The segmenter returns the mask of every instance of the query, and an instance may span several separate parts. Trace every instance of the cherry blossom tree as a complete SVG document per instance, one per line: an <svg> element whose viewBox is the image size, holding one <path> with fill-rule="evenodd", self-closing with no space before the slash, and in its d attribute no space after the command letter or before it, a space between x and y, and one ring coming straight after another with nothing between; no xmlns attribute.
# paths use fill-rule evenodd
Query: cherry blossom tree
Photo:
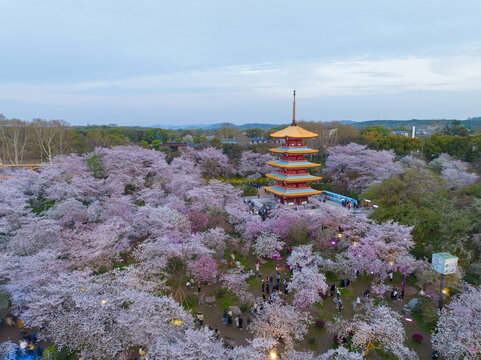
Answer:
<svg viewBox="0 0 481 360"><path fill-rule="evenodd" d="M250 151L243 151L239 164L238 169L238 173L242 176L257 174L263 175L273 170L271 166L267 165L267 162L276 160L275 157L270 154L263 154L257 153Z"/></svg>
<svg viewBox="0 0 481 360"><path fill-rule="evenodd" d="M329 331L341 338L351 338L351 348L363 351L366 357L372 349L380 348L389 352L400 359L418 359L417 354L405 346L406 335L402 324L400 320L401 316L388 307L383 305L375 306L369 302L354 315L353 319L345 320L339 318L329 326Z"/></svg>
<svg viewBox="0 0 481 360"><path fill-rule="evenodd" d="M331 349L327 351L327 352L320 355L316 360L361 360L364 358L363 355L357 352L352 352L342 346L341 346L336 349Z"/></svg>
<svg viewBox="0 0 481 360"><path fill-rule="evenodd" d="M481 292L479 287L469 286L465 292L457 296L447 305L442 310L436 327L436 331L432 336L432 341L433 347L437 348L442 356L447 359L478 359L481 354Z"/></svg>
<svg viewBox="0 0 481 360"><path fill-rule="evenodd" d="M17 359L17 355L19 351L20 350L18 345L10 341L0 343L0 356L1 360L15 360Z"/></svg>
<svg viewBox="0 0 481 360"><path fill-rule="evenodd" d="M264 232L259 235L255 241L254 247L254 251L257 256L267 258L271 257L282 249L284 242L280 241L277 235L273 233L269 232Z"/></svg>
<svg viewBox="0 0 481 360"><path fill-rule="evenodd" d="M450 189L455 189L464 188L478 182L479 176L473 172L469 172L469 164L461 160L457 160L449 155L445 154L442 154L428 165L431 169L436 170L440 173L441 178L445 180L445 186Z"/></svg>
<svg viewBox="0 0 481 360"><path fill-rule="evenodd" d="M220 276L220 281L223 287L224 287L233 293L237 296L243 301L249 302L253 302L254 299L252 294L248 290L248 285L246 282L247 279L255 275L252 271L247 272L240 268L234 268L227 271Z"/></svg>
<svg viewBox="0 0 481 360"><path fill-rule="evenodd" d="M288 285L289 290L295 291L295 296L293 302L293 304L303 311L315 303L322 302L321 294L325 293L327 291L328 287L324 274L320 273L317 266L305 266L293 271L293 275Z"/></svg>
<svg viewBox="0 0 481 360"><path fill-rule="evenodd" d="M362 191L375 181L380 181L385 178L394 173L398 173L402 171L400 164L394 162L394 152L384 150L378 151L367 149L368 146L351 143L347 145L331 147L328 150L328 156L324 170L331 178L340 183L346 183L349 189L354 190Z"/></svg>
<svg viewBox="0 0 481 360"><path fill-rule="evenodd" d="M181 360L195 360L199 359L214 360L223 360L227 358L227 354L229 350L224 347L222 342L215 339L213 331L205 327L198 330L194 329L187 329L183 332L176 333L175 336L167 338L165 337L159 338L149 349L146 353L147 359L160 360L164 359Z"/></svg>
<svg viewBox="0 0 481 360"><path fill-rule="evenodd" d="M213 258L209 257L202 257L195 262L192 269L192 273L197 280L204 283L211 284L215 282L218 272L217 262Z"/></svg>
<svg viewBox="0 0 481 360"><path fill-rule="evenodd" d="M412 228L390 221L380 224L374 222L361 215L354 217L348 226L347 237L345 241L348 247L346 251L336 257L339 264L344 262L353 270L365 271L369 274L374 274L377 279L381 281L386 278L391 271L399 271L406 275L412 272L420 266L420 262L415 260L409 251L415 246L410 233Z"/></svg>
<svg viewBox="0 0 481 360"><path fill-rule="evenodd" d="M192 151L186 154L189 157L197 163L200 167L203 176L210 178L215 177L226 177L231 175L234 171L233 166L229 162L227 155L223 154L221 150L211 147L209 147L200 151Z"/></svg>
<svg viewBox="0 0 481 360"><path fill-rule="evenodd" d="M269 339L285 344L286 349L292 349L295 340L302 340L307 332L307 327L311 322L310 316L306 313L300 311L295 307L289 304L283 305L280 300L269 303L262 303L261 309L258 315L253 319L248 328L258 337Z"/></svg>

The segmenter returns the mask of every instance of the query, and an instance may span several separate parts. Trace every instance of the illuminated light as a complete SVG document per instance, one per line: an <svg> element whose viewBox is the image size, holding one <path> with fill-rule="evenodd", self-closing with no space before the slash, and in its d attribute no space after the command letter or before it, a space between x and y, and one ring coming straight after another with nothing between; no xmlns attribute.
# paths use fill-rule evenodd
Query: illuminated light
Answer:
<svg viewBox="0 0 481 360"><path fill-rule="evenodd" d="M471 354L472 353L476 353L478 351L475 349L470 349Z"/></svg>
<svg viewBox="0 0 481 360"><path fill-rule="evenodd" d="M270 357L270 359L275 360L277 359L277 353L273 350L272 350L269 355Z"/></svg>
<svg viewBox="0 0 481 360"><path fill-rule="evenodd" d="M338 238L340 238L344 235L341 233L339 233L337 234Z"/></svg>
<svg viewBox="0 0 481 360"><path fill-rule="evenodd" d="M107 302L108 301L104 299L100 302L103 304L106 304Z"/></svg>
<svg viewBox="0 0 481 360"><path fill-rule="evenodd" d="M395 263L393 261L389 261L389 265L393 265Z"/></svg>
<svg viewBox="0 0 481 360"><path fill-rule="evenodd" d="M408 317L405 317L405 320L409 322L413 322L413 319Z"/></svg>
<svg viewBox="0 0 481 360"><path fill-rule="evenodd" d="M448 294L449 293L449 289L446 288L442 290L443 295L444 294Z"/></svg>
<svg viewBox="0 0 481 360"><path fill-rule="evenodd" d="M336 241L332 240L334 241L331 241L331 245L336 245Z"/></svg>
<svg viewBox="0 0 481 360"><path fill-rule="evenodd" d="M173 321L172 319L172 324L174 324L178 326L182 325L183 323L181 320L175 319Z"/></svg>
<svg viewBox="0 0 481 360"><path fill-rule="evenodd" d="M374 274L373 270L372 272L371 270L370 274Z"/></svg>
<svg viewBox="0 0 481 360"><path fill-rule="evenodd" d="M353 246L356 247L357 245L357 241L354 241Z"/></svg>
<svg viewBox="0 0 481 360"><path fill-rule="evenodd" d="M81 291L85 291L86 289L83 285L81 288Z"/></svg>

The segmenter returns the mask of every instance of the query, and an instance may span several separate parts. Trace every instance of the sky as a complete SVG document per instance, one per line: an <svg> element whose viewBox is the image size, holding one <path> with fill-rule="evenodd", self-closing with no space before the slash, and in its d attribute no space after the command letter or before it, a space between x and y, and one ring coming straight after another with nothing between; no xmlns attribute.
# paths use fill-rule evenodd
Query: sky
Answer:
<svg viewBox="0 0 481 360"><path fill-rule="evenodd" d="M468 118L481 115L481 0L363 0L275 0L249 0L237 1L215 0L0 0L0 110L6 117L30 120L34 118L61 119L73 125L99 124L179 126L225 122L240 124L256 122L282 124L290 122L292 108L292 90L296 89L296 118L311 121L351 120Z"/></svg>

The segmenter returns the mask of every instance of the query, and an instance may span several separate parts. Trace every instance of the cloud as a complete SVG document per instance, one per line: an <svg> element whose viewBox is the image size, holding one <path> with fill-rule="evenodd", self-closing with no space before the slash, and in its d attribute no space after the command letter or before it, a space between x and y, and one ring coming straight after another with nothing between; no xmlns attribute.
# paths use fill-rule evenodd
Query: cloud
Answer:
<svg viewBox="0 0 481 360"><path fill-rule="evenodd" d="M341 61L317 61L290 63L269 63L217 68L206 70L120 79L112 81L103 80L63 84L55 83L36 84L18 83L0 83L0 100L13 100L31 103L86 105L113 105L131 108L156 105L168 105L176 107L200 108L209 106L216 101L228 100L233 97L243 97L269 100L283 98L294 88L298 89L300 97L307 98L397 94L415 91L444 91L455 92L477 90L481 88L481 57L470 56L444 57L360 58Z"/></svg>

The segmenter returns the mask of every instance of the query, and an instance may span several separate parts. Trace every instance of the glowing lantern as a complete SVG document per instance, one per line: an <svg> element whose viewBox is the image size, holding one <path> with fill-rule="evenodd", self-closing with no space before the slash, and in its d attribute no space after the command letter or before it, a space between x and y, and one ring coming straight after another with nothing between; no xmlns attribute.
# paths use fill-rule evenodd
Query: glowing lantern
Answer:
<svg viewBox="0 0 481 360"><path fill-rule="evenodd" d="M270 354L269 355L271 360L276 360L277 358L277 354L275 350L271 350Z"/></svg>
<svg viewBox="0 0 481 360"><path fill-rule="evenodd" d="M177 319L173 319L172 322L172 324L174 324L178 326L182 325L183 323L182 321Z"/></svg>
<svg viewBox="0 0 481 360"><path fill-rule="evenodd" d="M389 265L393 265L395 263L393 261L389 261Z"/></svg>
<svg viewBox="0 0 481 360"><path fill-rule="evenodd" d="M107 302L107 300L103 299L102 299L101 303L104 304L108 303Z"/></svg>

